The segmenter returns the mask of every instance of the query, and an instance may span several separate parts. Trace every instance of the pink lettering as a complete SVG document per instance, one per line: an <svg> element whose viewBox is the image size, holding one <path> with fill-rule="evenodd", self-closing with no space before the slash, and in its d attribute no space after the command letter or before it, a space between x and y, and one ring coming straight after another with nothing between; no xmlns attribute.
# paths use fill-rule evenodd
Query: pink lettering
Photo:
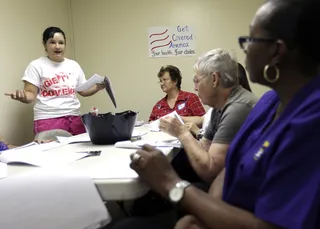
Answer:
<svg viewBox="0 0 320 229"><path fill-rule="evenodd" d="M44 89L41 93L43 97L47 97L48 96L48 92L45 90Z"/></svg>
<svg viewBox="0 0 320 229"><path fill-rule="evenodd" d="M61 94L61 89L57 90L53 90L55 95L58 96L62 95Z"/></svg>
<svg viewBox="0 0 320 229"><path fill-rule="evenodd" d="M51 97L56 96L56 97L60 96L71 95L75 95L75 90L72 88L63 88L59 89L49 90L42 89L41 91L41 95L44 97Z"/></svg>
<svg viewBox="0 0 320 229"><path fill-rule="evenodd" d="M64 95L68 95L69 93L68 88L63 88L62 91L63 96Z"/></svg>
<svg viewBox="0 0 320 229"><path fill-rule="evenodd" d="M50 87L52 84L50 79L49 79L45 81L44 84L45 87Z"/></svg>
<svg viewBox="0 0 320 229"><path fill-rule="evenodd" d="M54 84L58 84L59 82L58 78L56 77L52 78L53 85Z"/></svg>

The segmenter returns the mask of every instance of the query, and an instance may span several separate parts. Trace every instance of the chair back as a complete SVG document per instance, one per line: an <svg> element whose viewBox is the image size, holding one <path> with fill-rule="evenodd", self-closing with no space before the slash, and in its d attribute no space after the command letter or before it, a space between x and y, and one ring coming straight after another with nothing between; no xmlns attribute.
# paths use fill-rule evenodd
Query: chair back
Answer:
<svg viewBox="0 0 320 229"><path fill-rule="evenodd" d="M73 135L67 131L60 129L52 129L54 130L49 130L40 132L35 136L35 140L40 141L55 141L57 140L57 136L70 137Z"/></svg>

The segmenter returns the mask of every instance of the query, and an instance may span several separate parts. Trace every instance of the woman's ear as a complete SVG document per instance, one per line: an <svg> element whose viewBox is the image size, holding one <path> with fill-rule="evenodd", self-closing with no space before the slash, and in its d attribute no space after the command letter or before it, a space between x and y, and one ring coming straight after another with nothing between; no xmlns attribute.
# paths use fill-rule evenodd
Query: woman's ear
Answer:
<svg viewBox="0 0 320 229"><path fill-rule="evenodd" d="M172 79L172 81L177 88L177 81L173 81Z"/></svg>
<svg viewBox="0 0 320 229"><path fill-rule="evenodd" d="M271 50L269 51L273 53L270 53L272 58L269 64L272 66L278 65L278 64L282 62L287 55L288 51L288 48L286 44L281 40L277 40L274 45L273 48L269 49Z"/></svg>

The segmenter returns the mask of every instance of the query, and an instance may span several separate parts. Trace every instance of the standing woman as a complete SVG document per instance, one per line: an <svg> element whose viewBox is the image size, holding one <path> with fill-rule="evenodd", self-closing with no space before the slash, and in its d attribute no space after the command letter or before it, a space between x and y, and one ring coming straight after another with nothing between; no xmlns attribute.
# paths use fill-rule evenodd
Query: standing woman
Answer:
<svg viewBox="0 0 320 229"><path fill-rule="evenodd" d="M35 134L44 131L54 129L62 129L67 131L74 135L84 133L85 129L81 120L80 113L80 102L74 89L86 82L86 78L80 66L76 61L69 59L64 56L66 47L66 38L65 34L60 28L54 27L48 27L43 33L43 45L47 55L32 61L28 66L22 78L24 85L24 90L17 90L13 93L6 93L5 95L9 96L14 100L24 103L31 103L35 100L34 113L34 130ZM93 95L104 88L104 84L99 84L86 91L77 92L81 95L85 97Z"/></svg>

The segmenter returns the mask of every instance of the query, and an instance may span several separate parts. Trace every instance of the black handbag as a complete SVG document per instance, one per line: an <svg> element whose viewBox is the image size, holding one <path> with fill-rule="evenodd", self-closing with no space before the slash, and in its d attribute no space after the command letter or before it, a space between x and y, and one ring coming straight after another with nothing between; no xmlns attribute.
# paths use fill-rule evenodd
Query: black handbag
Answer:
<svg viewBox="0 0 320 229"><path fill-rule="evenodd" d="M131 139L132 134L136 121L138 113L130 110L114 114L110 112L105 114L99 114L97 115L90 113L85 114L81 116L84 125L88 133L92 143L97 145L101 145L114 144L119 141L123 141ZM106 85L106 90L109 96L115 107L117 107L113 91L112 91L110 79L106 76L104 81Z"/></svg>
<svg viewBox="0 0 320 229"><path fill-rule="evenodd" d="M123 112L114 114L110 112L105 114L94 115L90 113L85 114L81 116L83 122L90 137L92 143L97 145L114 144L119 141L123 141L131 139L132 134L136 121L138 113L129 110Z"/></svg>

